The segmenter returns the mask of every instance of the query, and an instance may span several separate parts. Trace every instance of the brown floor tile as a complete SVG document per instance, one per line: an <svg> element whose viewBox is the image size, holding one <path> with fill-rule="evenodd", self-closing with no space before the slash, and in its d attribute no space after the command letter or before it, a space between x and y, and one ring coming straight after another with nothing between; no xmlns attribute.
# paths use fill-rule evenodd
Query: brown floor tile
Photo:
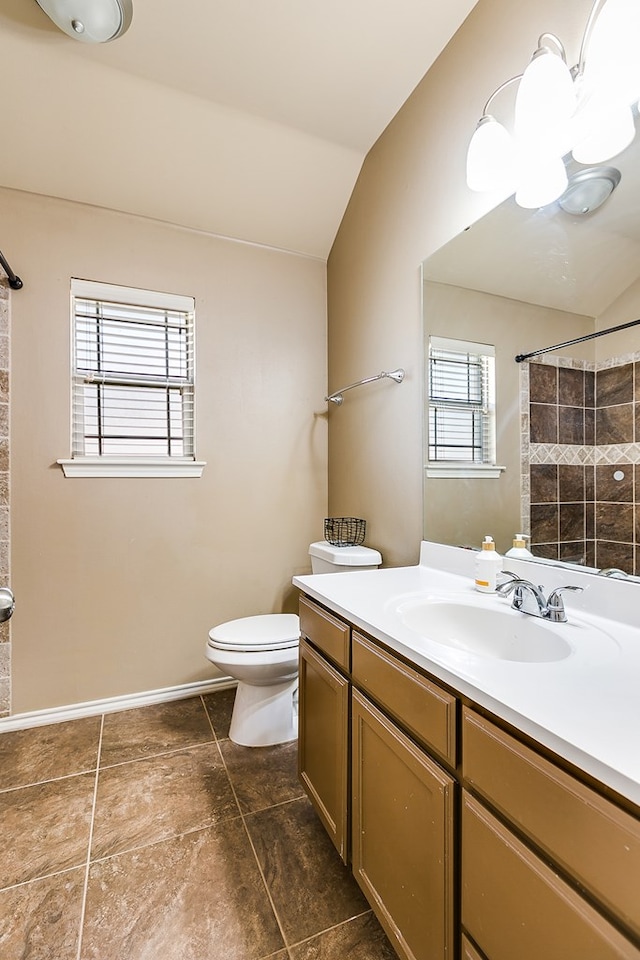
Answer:
<svg viewBox="0 0 640 960"><path fill-rule="evenodd" d="M82 868L31 882L0 892L0 956L8 960L76 960L77 955L85 872Z"/></svg>
<svg viewBox="0 0 640 960"><path fill-rule="evenodd" d="M0 793L0 822L2 829L4 852L0 860L0 888L6 887L85 863L88 853L89 835L95 780L95 773L77 776Z"/></svg>
<svg viewBox="0 0 640 960"><path fill-rule="evenodd" d="M92 860L164 840L195 829L200 829L240 815L217 744L213 743L103 769L99 774L92 847Z"/></svg>
<svg viewBox="0 0 640 960"><path fill-rule="evenodd" d="M0 790L23 786L93 770L96 766L101 722L101 717L91 717L22 730L12 731L0 734Z"/></svg>
<svg viewBox="0 0 640 960"><path fill-rule="evenodd" d="M306 798L246 816L246 822L288 943L297 943L368 910L368 906L351 873L342 863L328 836Z"/></svg>
<svg viewBox="0 0 640 960"><path fill-rule="evenodd" d="M228 738L231 719L236 692L236 687L224 690L203 696L203 701L215 732L216 738L219 740Z"/></svg>
<svg viewBox="0 0 640 960"><path fill-rule="evenodd" d="M373 913L369 912L331 929L301 944L290 949L291 960L345 960L397 960L397 955Z"/></svg>
<svg viewBox="0 0 640 960"><path fill-rule="evenodd" d="M175 960L258 960L282 950L284 945L241 821L236 820L93 864L90 873L81 958L87 960L145 960L150 957Z"/></svg>
<svg viewBox="0 0 640 960"><path fill-rule="evenodd" d="M184 700L157 704L105 715L100 760L101 767L136 759L213 740L211 729L200 696Z"/></svg>
<svg viewBox="0 0 640 960"><path fill-rule="evenodd" d="M243 812L253 812L277 804L303 796L303 791L297 776L297 742L262 748L249 748L240 746L226 739L220 746L238 801Z"/></svg>

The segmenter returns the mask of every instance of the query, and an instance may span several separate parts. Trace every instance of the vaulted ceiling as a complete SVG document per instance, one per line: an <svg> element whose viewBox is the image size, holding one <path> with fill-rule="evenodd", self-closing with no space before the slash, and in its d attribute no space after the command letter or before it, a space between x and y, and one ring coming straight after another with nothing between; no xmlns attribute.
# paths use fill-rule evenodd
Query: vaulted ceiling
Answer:
<svg viewBox="0 0 640 960"><path fill-rule="evenodd" d="M134 0L134 20L127 34L109 44L89 45L72 40L56 28L33 0L0 0L0 75L2 86L0 185L124 211L215 234L268 245L322 258L327 256L365 156L475 4L475 0L294 0Z"/></svg>

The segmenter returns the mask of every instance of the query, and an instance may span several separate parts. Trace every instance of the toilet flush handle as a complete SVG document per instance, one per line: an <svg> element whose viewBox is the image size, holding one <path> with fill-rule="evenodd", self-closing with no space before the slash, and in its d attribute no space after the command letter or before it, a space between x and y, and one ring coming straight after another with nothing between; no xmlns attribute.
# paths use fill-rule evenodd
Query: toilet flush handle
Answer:
<svg viewBox="0 0 640 960"><path fill-rule="evenodd" d="M0 623L10 619L14 611L15 605L15 598L13 593L9 587L0 587Z"/></svg>

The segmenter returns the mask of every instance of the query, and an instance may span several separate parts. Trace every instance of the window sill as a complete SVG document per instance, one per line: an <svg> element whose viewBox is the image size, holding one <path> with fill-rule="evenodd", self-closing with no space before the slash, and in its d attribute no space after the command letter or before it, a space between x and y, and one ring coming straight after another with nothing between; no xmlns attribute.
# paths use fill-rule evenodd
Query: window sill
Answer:
<svg viewBox="0 0 640 960"><path fill-rule="evenodd" d="M206 462L190 460L146 459L108 458L96 458L59 459L57 461L66 477L133 478L178 478L201 477Z"/></svg>
<svg viewBox="0 0 640 960"><path fill-rule="evenodd" d="M427 477L439 478L448 478L461 479L466 478L489 479L498 479L506 467L492 464L478 464L455 462L431 462L426 465L426 473Z"/></svg>

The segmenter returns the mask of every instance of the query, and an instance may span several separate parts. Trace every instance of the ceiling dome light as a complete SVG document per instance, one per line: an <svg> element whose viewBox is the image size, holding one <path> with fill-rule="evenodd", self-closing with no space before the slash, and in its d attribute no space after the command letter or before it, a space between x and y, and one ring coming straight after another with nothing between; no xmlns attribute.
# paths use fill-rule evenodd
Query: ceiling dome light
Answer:
<svg viewBox="0 0 640 960"><path fill-rule="evenodd" d="M559 206L567 213L574 216L581 216L592 212L602 205L610 196L620 182L621 178L620 171L612 167L603 166L589 168L578 172L570 178L566 189L558 201Z"/></svg>
<svg viewBox="0 0 640 960"><path fill-rule="evenodd" d="M133 14L132 0L35 0L51 20L68 36L85 43L104 43L115 39L123 35L131 24Z"/></svg>
<svg viewBox="0 0 640 960"><path fill-rule="evenodd" d="M515 187L515 152L512 139L506 129L490 115L484 115L479 122L469 145L467 156L467 184L471 190L482 192L502 189L511 193Z"/></svg>

